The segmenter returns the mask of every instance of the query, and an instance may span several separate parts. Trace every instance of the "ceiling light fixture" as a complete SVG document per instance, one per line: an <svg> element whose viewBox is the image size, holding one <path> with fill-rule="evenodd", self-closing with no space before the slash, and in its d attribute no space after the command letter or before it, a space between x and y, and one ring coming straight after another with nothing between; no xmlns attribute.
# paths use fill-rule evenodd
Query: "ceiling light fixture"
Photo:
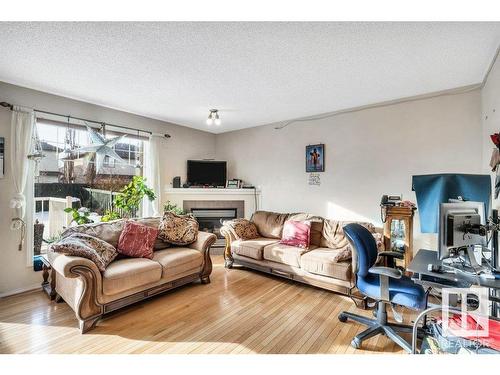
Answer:
<svg viewBox="0 0 500 375"><path fill-rule="evenodd" d="M211 109L210 111L209 109L209 114L207 120L206 119L206 124L210 126L210 125L215 124L216 126L220 126L221 124L221 120L219 117L218 110L216 109Z"/></svg>

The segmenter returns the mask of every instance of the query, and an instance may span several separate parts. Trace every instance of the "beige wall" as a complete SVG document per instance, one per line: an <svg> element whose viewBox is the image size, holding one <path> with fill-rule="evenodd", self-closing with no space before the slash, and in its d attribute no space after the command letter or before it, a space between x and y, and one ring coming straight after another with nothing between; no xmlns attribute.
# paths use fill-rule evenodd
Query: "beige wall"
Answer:
<svg viewBox="0 0 500 375"><path fill-rule="evenodd" d="M322 120L294 123L281 130L275 130L273 125L269 125L221 134L216 139L217 159L228 160L228 178L240 178L262 188L262 209L284 212L303 211L323 215L330 218L368 220L380 225L379 203L382 194L402 194L405 199L415 201L415 196L411 189L411 175L447 172L482 173L482 138L480 115L481 106L479 89L468 93L443 96L418 100L342 114ZM305 171L305 145L324 142L326 159L325 172L321 174L321 186L308 186L308 175ZM420 235L417 217L417 227L415 233L415 247L435 248L435 235Z"/></svg>
<svg viewBox="0 0 500 375"><path fill-rule="evenodd" d="M186 159L214 158L215 135L181 126L151 119L82 102L40 92L0 82L0 101L4 101L48 111L70 115L147 130L157 133L168 133L173 137L165 141L162 152L161 179L161 187L169 186L173 177L179 175L185 180L186 176ZM17 252L18 233L10 231L11 211L8 204L13 192L13 183L10 170L10 111L0 106L0 137L6 137L6 171L5 178L0 180L0 285L0 295L16 290L26 289L41 282L41 273L34 273L32 268L26 268L26 251Z"/></svg>

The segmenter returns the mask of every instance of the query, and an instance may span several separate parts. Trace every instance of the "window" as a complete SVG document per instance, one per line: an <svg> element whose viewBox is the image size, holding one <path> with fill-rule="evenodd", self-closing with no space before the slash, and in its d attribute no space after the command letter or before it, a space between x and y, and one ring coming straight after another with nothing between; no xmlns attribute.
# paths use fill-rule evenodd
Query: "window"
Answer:
<svg viewBox="0 0 500 375"><path fill-rule="evenodd" d="M37 164L34 181L35 224L35 246L34 255L42 254L51 242L57 239L61 232L69 225L72 217L63 210L68 207L79 209L86 208L88 212L88 219L98 223L105 211L113 208L113 198L116 193L132 180L133 175L142 175L144 144L147 140L146 133L124 133L121 128L106 126L103 133L100 129L94 129L108 139L123 136L112 148L121 157L121 161L105 156L101 169L97 171L95 152L80 153L78 149L91 144L87 128L81 124L67 123L50 120L37 119L36 128L38 136L37 145L44 156Z"/></svg>

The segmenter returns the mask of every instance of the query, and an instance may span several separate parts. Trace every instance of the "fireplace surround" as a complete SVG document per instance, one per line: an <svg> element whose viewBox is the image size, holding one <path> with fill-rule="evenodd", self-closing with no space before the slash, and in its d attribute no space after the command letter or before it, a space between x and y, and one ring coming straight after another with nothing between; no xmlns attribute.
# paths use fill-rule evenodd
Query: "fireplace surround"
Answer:
<svg viewBox="0 0 500 375"><path fill-rule="evenodd" d="M223 237L220 233L220 228L224 220L229 220L244 217L245 207L243 200L183 200L183 210L194 215L200 226L199 230L213 233L217 235L218 240L212 247L223 247L225 243Z"/></svg>

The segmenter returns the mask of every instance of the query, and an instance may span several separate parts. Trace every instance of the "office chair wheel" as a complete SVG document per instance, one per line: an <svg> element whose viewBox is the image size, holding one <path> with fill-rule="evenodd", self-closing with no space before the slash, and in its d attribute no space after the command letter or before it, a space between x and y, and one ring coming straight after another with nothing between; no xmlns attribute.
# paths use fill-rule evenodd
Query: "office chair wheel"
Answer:
<svg viewBox="0 0 500 375"><path fill-rule="evenodd" d="M354 338L351 342L351 346L355 349L359 349L361 345L361 342L356 338Z"/></svg>
<svg viewBox="0 0 500 375"><path fill-rule="evenodd" d="M347 318L348 320L347 316L342 313L338 315L338 317L339 321L344 323L347 322Z"/></svg>

